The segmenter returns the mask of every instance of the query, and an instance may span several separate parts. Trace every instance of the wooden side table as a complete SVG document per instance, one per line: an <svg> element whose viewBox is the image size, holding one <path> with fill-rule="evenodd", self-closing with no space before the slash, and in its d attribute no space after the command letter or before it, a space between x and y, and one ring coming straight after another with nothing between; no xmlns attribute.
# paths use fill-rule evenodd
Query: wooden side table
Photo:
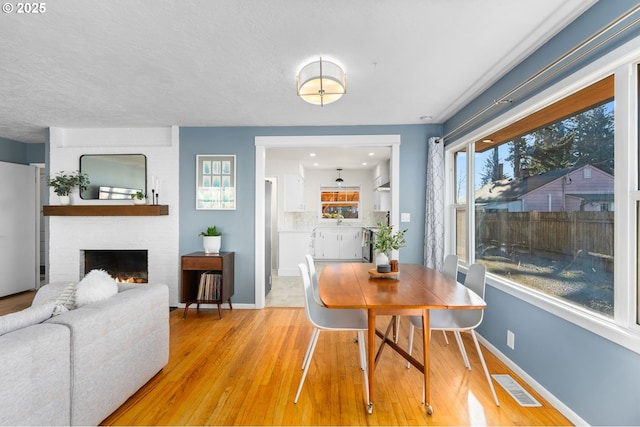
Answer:
<svg viewBox="0 0 640 427"><path fill-rule="evenodd" d="M234 252L224 252L207 254L203 252L195 252L181 256L181 302L185 304L183 318L186 318L189 306L195 303L198 310L201 303L217 304L219 318L221 318L221 304L226 301L232 310L231 298L234 293ZM204 291L203 286L208 288ZM202 275L209 275L208 278Z"/></svg>

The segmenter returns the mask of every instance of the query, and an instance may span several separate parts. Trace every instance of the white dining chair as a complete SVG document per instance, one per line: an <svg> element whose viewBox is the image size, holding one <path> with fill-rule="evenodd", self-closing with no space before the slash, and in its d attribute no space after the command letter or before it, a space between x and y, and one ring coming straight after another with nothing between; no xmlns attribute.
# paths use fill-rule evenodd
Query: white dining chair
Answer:
<svg viewBox="0 0 640 427"><path fill-rule="evenodd" d="M483 317L484 310L430 310L430 332L434 330L453 331L456 338L466 367L471 371L471 368L460 333L467 332L471 334L487 380L497 406L499 406L499 402L479 344L474 330L481 324ZM464 285L469 289L484 299L485 291L485 285L486 267L481 264L472 264L468 270ZM411 355L412 347L412 340L414 328L422 328L422 317L418 316L409 316L411 322L410 331L410 340L408 352Z"/></svg>
<svg viewBox="0 0 640 427"><path fill-rule="evenodd" d="M458 255L451 254L446 256L442 265L441 273L448 277L450 277L455 280L458 280ZM413 325L409 324L409 348L411 348L413 341ZM400 330L400 316L396 316L396 331L399 332ZM447 331L441 331L444 336L444 340L449 344L449 340L447 337ZM393 340L398 344L398 337L397 332ZM407 361L407 370L412 365Z"/></svg>
<svg viewBox="0 0 640 427"><path fill-rule="evenodd" d="M452 278L457 281L458 264L459 258L456 254L451 254L446 256L444 260L443 265L441 272L448 277Z"/></svg>
<svg viewBox="0 0 640 427"><path fill-rule="evenodd" d="M444 260L443 265L441 272L446 276L457 280L458 266L459 257L455 254L451 254L446 256ZM412 344L413 343L414 327L412 323L410 323L409 328L409 352L411 352ZM445 330L442 330L445 341L448 346L449 343L448 338ZM400 317L398 315L398 322L396 327L399 332L399 321ZM410 362L405 363L408 370L410 367ZM396 344L398 341L396 336L396 338ZM464 366L468 366L466 362ZM466 360L465 356L462 358Z"/></svg>
<svg viewBox="0 0 640 427"><path fill-rule="evenodd" d="M302 278L304 288L305 300L305 313L308 320L314 328L309 341L308 350L303 362L303 372L295 398L294 403L297 403L303 385L305 380L319 336L321 331L357 331L360 359L360 367L363 371L364 379L366 403L369 404L369 390L368 383L366 353L364 333L368 328L368 322L366 313L362 310L340 309L329 309L315 301L308 269L303 263L299 263L299 268Z"/></svg>
<svg viewBox="0 0 640 427"><path fill-rule="evenodd" d="M319 293L317 272L316 272L314 260L311 254L306 254L305 257L306 262L312 287L314 299L319 305L324 306L321 300Z"/></svg>
<svg viewBox="0 0 640 427"><path fill-rule="evenodd" d="M319 291L317 274L313 257L309 254L306 254L305 257L314 298L315 302L319 305L324 306L319 295ZM314 341L313 339L310 339L308 343L303 362L302 368L303 370L306 363L310 353L312 345ZM313 329L312 335L316 333L317 329Z"/></svg>
<svg viewBox="0 0 640 427"><path fill-rule="evenodd" d="M317 304L321 306L325 306L320 297L319 291L318 278L313 257L308 253L305 257L306 262L312 287L313 293L314 298ZM311 340L308 345L303 363L304 364L309 354L311 346ZM354 342L358 343L358 338L357 335L354 339Z"/></svg>
<svg viewBox="0 0 640 427"><path fill-rule="evenodd" d="M459 258L456 254L451 254L446 256L444 260L443 265L441 272L448 277L452 278L457 281L458 265ZM448 338L445 330L442 330L445 341L448 346L449 343ZM410 336L413 336L412 326L410 326ZM407 364L407 368L410 366Z"/></svg>

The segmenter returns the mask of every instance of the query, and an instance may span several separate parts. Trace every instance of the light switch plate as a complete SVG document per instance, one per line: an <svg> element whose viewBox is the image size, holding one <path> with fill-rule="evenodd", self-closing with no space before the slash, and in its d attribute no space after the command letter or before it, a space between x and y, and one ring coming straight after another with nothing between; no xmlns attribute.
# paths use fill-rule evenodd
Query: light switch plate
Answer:
<svg viewBox="0 0 640 427"><path fill-rule="evenodd" d="M515 346L515 335L512 331L508 330L507 331L507 346L513 350Z"/></svg>
<svg viewBox="0 0 640 427"><path fill-rule="evenodd" d="M401 213L401 219L400 217L401 222L410 222L410 213Z"/></svg>

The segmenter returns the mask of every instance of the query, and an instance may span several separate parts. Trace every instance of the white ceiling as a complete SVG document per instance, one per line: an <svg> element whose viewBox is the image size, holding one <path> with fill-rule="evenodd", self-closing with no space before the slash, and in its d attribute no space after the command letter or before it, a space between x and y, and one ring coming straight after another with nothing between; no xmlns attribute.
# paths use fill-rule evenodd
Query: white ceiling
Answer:
<svg viewBox="0 0 640 427"><path fill-rule="evenodd" d="M172 0L141 1L127 0L58 0L46 3L46 12L39 14L2 13L0 20L0 137L26 142L44 142L47 127L239 126L373 125L390 124L442 123L594 3L590 0L347 0ZM295 75L302 65L321 56L342 64L347 74L347 93L339 102L323 107L307 104L295 95Z"/></svg>
<svg viewBox="0 0 640 427"><path fill-rule="evenodd" d="M343 147L317 147L311 148L307 147L295 148L290 147L284 148L267 148L266 162L274 160L292 162L302 165L305 170L321 170L341 168L345 170L362 169L372 169L381 161L390 159L391 155L391 148L382 146L368 147Z"/></svg>

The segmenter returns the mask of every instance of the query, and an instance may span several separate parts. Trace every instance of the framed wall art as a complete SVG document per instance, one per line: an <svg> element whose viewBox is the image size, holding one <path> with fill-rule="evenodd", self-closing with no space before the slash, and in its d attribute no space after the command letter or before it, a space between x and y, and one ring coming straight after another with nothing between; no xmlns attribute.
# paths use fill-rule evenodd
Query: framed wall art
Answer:
<svg viewBox="0 0 640 427"><path fill-rule="evenodd" d="M236 155L196 155L196 209L201 210L236 210Z"/></svg>

